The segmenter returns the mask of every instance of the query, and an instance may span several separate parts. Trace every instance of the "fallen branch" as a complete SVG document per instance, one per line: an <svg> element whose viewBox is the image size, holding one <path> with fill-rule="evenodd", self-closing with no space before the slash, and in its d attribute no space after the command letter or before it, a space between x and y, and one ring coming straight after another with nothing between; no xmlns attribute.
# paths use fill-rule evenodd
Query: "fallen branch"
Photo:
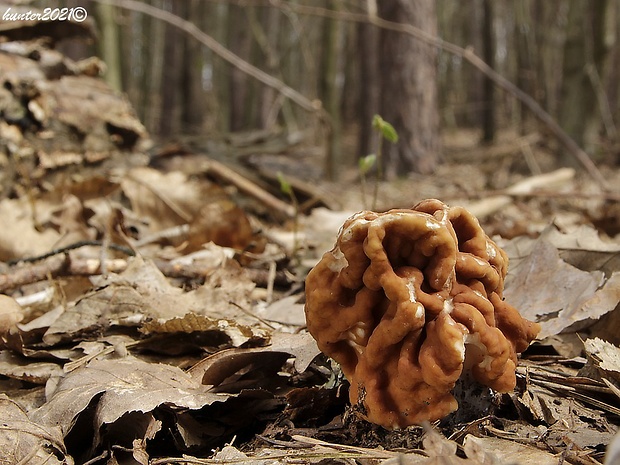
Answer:
<svg viewBox="0 0 620 465"><path fill-rule="evenodd" d="M24 285L42 281L62 275L67 273L69 264L68 255L55 256L48 259L44 262L13 269L8 273L0 274L0 292L4 292L19 288Z"/></svg>
<svg viewBox="0 0 620 465"><path fill-rule="evenodd" d="M470 162L474 157L478 160L496 159L511 156L520 151L524 145L534 145L540 142L542 138L540 133L534 132L506 142L500 142L488 147L481 149L478 145L459 149L454 151L450 150L446 157L450 162Z"/></svg>
<svg viewBox="0 0 620 465"><path fill-rule="evenodd" d="M227 166L215 160L209 159L202 168L204 172L236 186L240 191L257 199L270 209L281 214L288 218L294 218L296 214L295 208L291 205L277 198L254 183L245 177L239 174Z"/></svg>
<svg viewBox="0 0 620 465"><path fill-rule="evenodd" d="M472 213L479 218L485 217L511 204L513 200L513 196L518 196L530 194L539 188L547 188L553 185L563 185L575 177L575 171L570 168L563 168L552 172L530 177L514 184L506 189L502 195L495 195L471 204L467 205L467 209Z"/></svg>
<svg viewBox="0 0 620 465"><path fill-rule="evenodd" d="M332 210L339 210L343 207L337 200L328 196L315 184L303 180L296 176L290 174L286 174L286 179L290 184L296 195L303 195L309 199L301 204L299 209L300 213L306 213L312 208L318 205L323 205ZM258 170L259 175L273 183L278 181L277 174L259 167Z"/></svg>
<svg viewBox="0 0 620 465"><path fill-rule="evenodd" d="M8 292L26 285L61 277L74 276L92 276L102 274L101 260L97 259L71 258L68 253L51 257L40 263L26 265L11 269L7 272L0 275L0 292ZM219 268L188 264L175 264L162 260L153 260L156 266L166 277L193 280L202 280ZM289 286L294 282L293 278L284 271L278 270L273 277L269 269L262 269L245 267L243 271L258 287L267 287L268 285ZM124 259L111 259L104 262L105 272L120 273L127 269L129 262Z"/></svg>
<svg viewBox="0 0 620 465"><path fill-rule="evenodd" d="M43 254L35 256L16 259L7 262L8 265L14 265L20 263L32 263L43 260L52 256L62 254L86 246L94 246L103 247L105 242L97 240L83 240L61 247L52 250ZM119 251L129 256L135 255L135 252L129 248L118 244L110 243L105 247L114 250Z"/></svg>

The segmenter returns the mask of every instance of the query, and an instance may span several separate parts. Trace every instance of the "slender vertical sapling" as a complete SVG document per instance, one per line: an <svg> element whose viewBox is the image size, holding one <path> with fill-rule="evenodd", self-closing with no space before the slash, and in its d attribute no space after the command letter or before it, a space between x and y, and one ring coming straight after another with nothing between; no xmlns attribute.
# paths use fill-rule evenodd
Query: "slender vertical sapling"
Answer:
<svg viewBox="0 0 620 465"><path fill-rule="evenodd" d="M361 186L364 208L366 208L366 175L371 168L376 164L376 171L372 206L372 210L376 209L379 182L383 177L383 153L382 148L384 139L392 143L398 142L398 134L391 124L378 115L374 115L372 123L373 128L378 131L379 135L376 154L370 154L360 159L358 165L361 177Z"/></svg>

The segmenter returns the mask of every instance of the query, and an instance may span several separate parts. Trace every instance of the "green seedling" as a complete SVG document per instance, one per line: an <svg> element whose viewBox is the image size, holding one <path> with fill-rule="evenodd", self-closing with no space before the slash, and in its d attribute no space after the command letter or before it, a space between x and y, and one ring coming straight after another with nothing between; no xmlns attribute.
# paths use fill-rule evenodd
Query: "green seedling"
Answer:
<svg viewBox="0 0 620 465"><path fill-rule="evenodd" d="M364 207L366 209L366 175L376 163L376 171L374 188L372 206L372 210L376 210L379 183L383 176L383 161L382 148L384 139L391 143L398 143L398 135L394 127L388 122L378 115L374 115L372 123L373 128L378 131L380 137L377 143L377 149L376 154L370 154L360 159L358 166L360 173L362 196Z"/></svg>
<svg viewBox="0 0 620 465"><path fill-rule="evenodd" d="M374 128L378 130L383 138L392 143L398 143L398 135L394 127L389 123L382 119L382 117L378 115L374 115L372 124Z"/></svg>
<svg viewBox="0 0 620 465"><path fill-rule="evenodd" d="M358 167L360 174L360 183L362 196L362 200L364 208L366 209L369 207L367 206L366 191L367 180L366 176L375 164L377 158L375 154L370 154L366 156L359 159L358 163Z"/></svg>

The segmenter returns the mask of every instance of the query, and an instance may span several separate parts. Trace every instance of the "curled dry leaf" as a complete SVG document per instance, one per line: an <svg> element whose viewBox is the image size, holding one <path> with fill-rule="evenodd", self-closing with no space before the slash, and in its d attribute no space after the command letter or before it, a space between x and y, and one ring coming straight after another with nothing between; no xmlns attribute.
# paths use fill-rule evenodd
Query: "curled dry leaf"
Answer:
<svg viewBox="0 0 620 465"><path fill-rule="evenodd" d="M247 372L249 367L269 367L270 371L278 371L285 360L291 357L295 357L295 368L300 373L304 372L315 357L320 354L315 342L311 335L307 333L286 334L277 332L272 334L271 344L265 347L253 348L236 348L220 351L198 362L189 370L189 374L195 379L203 384L218 386L225 380L241 370Z"/></svg>
<svg viewBox="0 0 620 465"><path fill-rule="evenodd" d="M85 296L75 305L68 308L51 323L43 338L46 344L53 345L66 341L91 338L113 327L126 327L138 329L145 333L161 333L207 331L222 332L232 345L240 345L254 337L264 337L263 333L255 324L260 320L242 310L250 307L250 295L255 286L238 267L216 269L202 287L188 293L172 285L152 263L137 257L130 261L130 265L123 273L95 280L102 287Z"/></svg>
<svg viewBox="0 0 620 465"><path fill-rule="evenodd" d="M560 333L568 328L573 330L578 328L577 324L584 325L614 309L620 299L619 275L615 273L608 277L601 271L583 271L567 263L561 259L558 251L555 247L544 240L538 240L528 256L520 261L516 270L507 281L505 292L506 298L520 308L523 315L529 318L539 319L542 328L538 338L543 338Z"/></svg>
<svg viewBox="0 0 620 465"><path fill-rule="evenodd" d="M26 199L3 199L0 203L0 216L3 222L0 231L0 261L6 261L23 257L41 254L53 248L60 238L60 234L55 230L48 228L43 231L37 230L37 226L31 206ZM37 201L37 222L41 221L41 209L46 208Z"/></svg>
<svg viewBox="0 0 620 465"><path fill-rule="evenodd" d="M539 317L542 328L539 339L569 330L573 331L583 329L615 309L620 301L620 244L616 241L603 241L593 227L584 225L569 233L563 233L551 225L535 240L523 235L503 244L511 262L511 269L506 280L505 296L519 308L524 316L531 319ZM606 328L601 328L604 334Z"/></svg>
<svg viewBox="0 0 620 465"><path fill-rule="evenodd" d="M527 464L546 465L558 465L558 459L555 455L532 446L514 441L499 438L485 437L479 437L468 434L464 440L463 449L468 457L483 465L523 465Z"/></svg>
<svg viewBox="0 0 620 465"><path fill-rule="evenodd" d="M172 407L188 409L198 409L216 402L224 402L229 396L206 392L204 387L181 369L169 365L150 363L131 358L121 359L97 360L68 374L61 379L45 404L33 412L31 416L38 424L49 426L59 426L65 436L71 430L78 418L92 402L96 402L95 432L105 424L112 424L130 412L150 413L162 404Z"/></svg>
<svg viewBox="0 0 620 465"><path fill-rule="evenodd" d="M0 295L0 337L7 333L12 328L23 319L23 311L21 306L11 297L1 294Z"/></svg>
<svg viewBox="0 0 620 465"><path fill-rule="evenodd" d="M62 374L62 369L60 365L56 363L44 361L36 361L8 351L0 351L0 374L7 377L24 381L30 383L43 385L50 377Z"/></svg>
<svg viewBox="0 0 620 465"><path fill-rule="evenodd" d="M427 426L425 435L423 441L424 451L428 457L422 457L417 454L406 453L393 458L381 461L381 465L501 465L511 465L510 462L499 462L495 456L487 452L481 448L470 444L468 448L467 458L462 458L456 455L458 446L456 442L448 440L436 431Z"/></svg>
<svg viewBox="0 0 620 465"><path fill-rule="evenodd" d="M594 365L602 377L614 382L616 386L620 386L620 348L615 345L603 340L599 338L594 338L584 341L584 346L589 362Z"/></svg>
<svg viewBox="0 0 620 465"><path fill-rule="evenodd" d="M186 236L170 240L177 245L183 244L186 250L199 250L202 245L211 241L219 245L244 249L253 240L253 230L245 213L230 200L225 192L218 187L205 181L189 179L186 175L180 172L163 173L148 167L133 168L123 179L121 185L124 193L130 200L134 213L149 223L151 233L183 225L190 225Z"/></svg>

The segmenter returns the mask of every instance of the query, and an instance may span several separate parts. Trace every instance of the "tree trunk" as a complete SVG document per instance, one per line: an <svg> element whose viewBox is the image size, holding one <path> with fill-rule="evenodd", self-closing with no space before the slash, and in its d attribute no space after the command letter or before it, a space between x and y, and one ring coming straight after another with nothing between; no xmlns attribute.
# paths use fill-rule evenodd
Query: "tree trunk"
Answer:
<svg viewBox="0 0 620 465"><path fill-rule="evenodd" d="M515 2L513 11L514 15L514 34L516 66L516 85L522 90L537 100L542 92L538 89L541 70L537 69L538 57L542 50L543 44L535 42L537 26L543 26L540 24L535 24L531 9L529 8L534 6L527 2ZM524 103L520 102L517 106L517 119L520 133L524 134L531 130L529 123L533 121L533 116Z"/></svg>
<svg viewBox="0 0 620 465"><path fill-rule="evenodd" d="M248 75L236 67L230 66L230 121L229 126L231 131L240 131L248 128L249 117L248 110L251 102L249 100L249 79ZM249 8L232 4L229 8L229 44L230 50L246 61L250 61L252 45L252 40L244 8Z"/></svg>
<svg viewBox="0 0 620 465"><path fill-rule="evenodd" d="M164 61L161 89L162 100L161 107L161 118L159 122L159 136L168 136L178 131L180 127L181 103L180 95L181 71L183 67L184 43L184 39L183 32L174 26L167 24L165 28ZM185 2L180 0L176 0L171 3L171 13L186 18L186 6Z"/></svg>
<svg viewBox="0 0 620 465"><path fill-rule="evenodd" d="M163 59L165 44L166 25L162 22L145 15L143 18L144 36L150 38L145 49L146 60L145 69L141 77L141 85L144 90L140 107L142 110L142 117L148 130L153 133L158 133L161 120L167 116L163 113L163 99L161 93L164 70L166 66ZM164 2L162 0L154 2L155 7L163 8Z"/></svg>
<svg viewBox="0 0 620 465"><path fill-rule="evenodd" d="M281 78L280 61L280 53L278 45L278 35L281 28L281 14L276 8L268 8L263 11L263 19L265 26L265 39L266 43L264 47L264 67L267 72L272 75ZM257 124L260 129L270 129L276 124L278 114L280 113L278 99L278 95L273 87L265 86L261 86L259 98L260 100Z"/></svg>
<svg viewBox="0 0 620 465"><path fill-rule="evenodd" d="M222 59L210 51L206 51L207 59L211 65L213 93L214 95L214 111L218 116L213 123L216 129L223 132L227 132L231 130L230 123L232 119L231 113L232 91L232 86L230 85L231 73L230 65ZM207 30L212 32L214 39L230 48L228 37L228 32L232 7L227 2L215 3L207 2L206 6L211 14L208 18Z"/></svg>
<svg viewBox="0 0 620 465"><path fill-rule="evenodd" d="M610 108L612 109L612 119L615 121L620 121L620 36L616 33L610 41L610 53L608 73L606 80L607 96ZM613 20L609 23L620 32L620 5L616 4L611 13ZM617 142L618 135L616 134L613 142Z"/></svg>
<svg viewBox="0 0 620 465"><path fill-rule="evenodd" d="M100 55L106 64L105 80L115 91L122 91L121 58L119 39L119 28L118 21L116 17L116 7L106 4L96 4L96 9L100 23L100 28L102 32L102 40L98 41L99 51Z"/></svg>
<svg viewBox="0 0 620 465"><path fill-rule="evenodd" d="M467 127L483 127L484 119L484 111L486 103L484 81L486 77L476 69L460 62L458 71L449 90L456 95L462 94L456 120L457 124ZM486 60L484 54L488 44L484 41L489 40L485 35L485 12L482 4L487 0L477 0L479 1L464 2L459 5L458 12L459 21L454 24L455 28L462 29L457 33L450 31L456 37L446 37L446 40L460 44L465 44Z"/></svg>
<svg viewBox="0 0 620 465"><path fill-rule="evenodd" d="M325 108L331 119L331 126L328 136L328 143L325 168L326 177L330 180L336 180L338 176L338 169L341 164L340 142L341 136L341 88L339 81L341 55L342 33L342 25L340 21L332 19L326 19L324 26L325 30L323 36L323 50L320 89L321 95ZM327 0L327 7L337 11L340 7L340 0Z"/></svg>
<svg viewBox="0 0 620 465"><path fill-rule="evenodd" d="M482 140L488 143L493 141L495 136L495 105L494 90L495 86L491 79L486 76L483 80L483 104L482 119L483 135ZM482 29L483 41L483 58L490 67L494 68L495 56L495 40L493 32L493 17L492 0L483 0L483 25Z"/></svg>
<svg viewBox="0 0 620 465"><path fill-rule="evenodd" d="M384 155L384 172L389 178L411 172L430 173L435 169L438 160L439 142L439 123L437 103L436 61L437 53L436 49L410 36L392 31L382 30L380 55L381 73L381 116L394 126L399 135L398 144L385 144ZM379 16L387 20L413 25L432 35L437 35L437 20L434 0L383 0L378 2Z"/></svg>
<svg viewBox="0 0 620 465"><path fill-rule="evenodd" d="M192 37L185 36L184 41L185 45L183 58L184 64L182 71L182 93L183 97L182 108L182 122L184 126L183 131L187 133L200 133L203 125L203 121L205 114L205 97L202 85L202 71L204 64L202 45ZM183 0L187 2L188 16L199 28L204 29L204 25L200 23L203 17L204 3L199 0Z"/></svg>
<svg viewBox="0 0 620 465"><path fill-rule="evenodd" d="M358 100L359 110L359 128L358 153L361 158L377 151L378 134L372 127L372 120L374 115L379 113L380 91L379 46L379 30L372 24L359 23L358 28L358 48L360 57L359 64L359 70L360 92Z"/></svg>
<svg viewBox="0 0 620 465"><path fill-rule="evenodd" d="M599 109L597 103L597 81L590 73L595 73L595 77L601 77L607 50L604 43L606 30L604 17L609 3L605 0L596 2L570 2L564 56L563 82L561 92L560 124L565 131L581 146L588 152L594 149L601 121Z"/></svg>

